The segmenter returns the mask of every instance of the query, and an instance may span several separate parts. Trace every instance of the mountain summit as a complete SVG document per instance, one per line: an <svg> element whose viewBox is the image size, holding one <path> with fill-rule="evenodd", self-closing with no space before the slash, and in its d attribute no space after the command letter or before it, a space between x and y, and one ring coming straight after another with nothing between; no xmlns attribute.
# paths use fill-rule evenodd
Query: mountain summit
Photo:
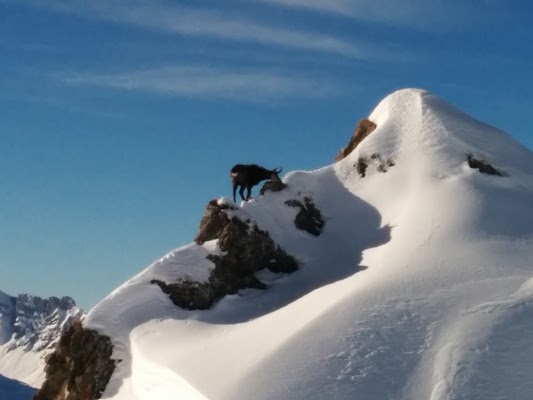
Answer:
<svg viewBox="0 0 533 400"><path fill-rule="evenodd" d="M358 128L336 163L314 171L297 171L286 174L282 191L271 191L239 205L225 198L210 201L195 243L174 250L116 289L90 312L84 324L71 328L63 337L48 369L48 379L36 399L90 399L98 397L129 400L162 399L359 399L530 399L533 315L533 153L505 133L476 120L424 90L405 89L387 96L368 117L364 137ZM91 351L83 350L78 343L89 343Z"/></svg>

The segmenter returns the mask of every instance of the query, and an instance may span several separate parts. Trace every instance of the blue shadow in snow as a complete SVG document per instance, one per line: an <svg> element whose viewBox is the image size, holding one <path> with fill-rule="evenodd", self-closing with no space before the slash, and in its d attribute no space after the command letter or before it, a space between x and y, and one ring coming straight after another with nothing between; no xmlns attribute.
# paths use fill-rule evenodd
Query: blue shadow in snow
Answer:
<svg viewBox="0 0 533 400"><path fill-rule="evenodd" d="M222 299L209 310L189 312L190 317L205 322L219 324L241 323L275 311L319 288L347 278L367 268L361 265L363 251L387 243L391 237L391 226L382 226L382 218L377 209L348 190L338 178L332 168L326 168L322 172L313 174L298 172L289 177L287 184L312 195L316 206L321 209L321 203L328 207L321 210L327 222L323 232L318 238L302 232L297 239L293 249L285 249L290 254L301 261L300 269L291 275L282 274L268 284L267 290L248 290L240 295L227 296ZM268 201L279 201L274 194L270 194ZM260 229L262 221L257 221ZM266 197L260 201L267 201Z"/></svg>
<svg viewBox="0 0 533 400"><path fill-rule="evenodd" d="M16 380L11 379L4 376L0 375L0 399L4 400L30 400L37 390L36 389Z"/></svg>

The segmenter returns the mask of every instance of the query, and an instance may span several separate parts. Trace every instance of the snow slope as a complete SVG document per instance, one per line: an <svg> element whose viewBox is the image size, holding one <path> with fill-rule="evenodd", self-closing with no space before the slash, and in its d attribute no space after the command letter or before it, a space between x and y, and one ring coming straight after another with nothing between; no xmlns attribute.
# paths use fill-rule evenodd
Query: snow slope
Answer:
<svg viewBox="0 0 533 400"><path fill-rule="evenodd" d="M257 276L270 287L265 291L249 290L225 298L208 311L180 311L150 280L156 277L169 283L183 277L204 281L214 265L204 257L218 250L215 241L178 248L115 290L90 312L85 324L112 337L115 348L113 357L121 360L102 398L125 399L259 399L472 399L531 399L533 366L533 227L533 154L505 133L473 119L432 94L411 88L393 93L379 104L369 117L378 127L348 158L319 170L291 172L283 180L289 187L280 193L268 193L240 206L234 215L254 220L275 242L301 262L301 269L290 276L263 272ZM296 229L293 222L297 210L284 205L285 200L309 194L326 219L323 235L315 237ZM468 166L465 156L470 153L504 172L502 177L484 175ZM395 163L386 173L379 172L372 154ZM361 156L369 160L366 177L361 178L354 166Z"/></svg>

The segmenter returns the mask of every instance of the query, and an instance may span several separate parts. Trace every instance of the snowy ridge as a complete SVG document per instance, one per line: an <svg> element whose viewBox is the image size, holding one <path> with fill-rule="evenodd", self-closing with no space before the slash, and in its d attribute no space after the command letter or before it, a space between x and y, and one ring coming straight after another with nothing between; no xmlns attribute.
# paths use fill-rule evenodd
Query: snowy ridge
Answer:
<svg viewBox="0 0 533 400"><path fill-rule="evenodd" d="M530 338L533 297L533 154L503 132L471 118L432 94L412 88L393 93L381 102L369 117L378 127L345 160L315 171L298 171L285 175L286 189L278 193L269 192L241 205L235 212L239 218L252 220L289 254L299 259L302 268L291 276L260 272L257 277L269 286L266 291L248 290L224 298L208 311L179 310L150 279L156 278L171 282L181 279L205 280L213 265L205 256L219 251L215 240L200 246L193 244L175 250L114 291L90 312L85 324L111 337L115 346L113 357L121 360L103 397L129 400L189 398L194 399L404 399L529 399L533 342ZM285 200L309 195L327 220L321 236L317 238L295 228L296 209L286 206ZM504 177L486 176L469 167L465 157L470 153L502 170ZM354 166L362 158L368 161L367 174L363 179ZM386 173L380 172L376 160L392 160Z"/></svg>
<svg viewBox="0 0 533 400"><path fill-rule="evenodd" d="M16 297L12 297L0 291L0 340L0 374L12 379L16 379L34 387L39 387L44 379L44 372L45 358L54 348L62 333L66 331L74 321L78 321L85 315L83 311L76 307L73 299L69 297L58 298L52 297L46 299L26 294L21 294Z"/></svg>

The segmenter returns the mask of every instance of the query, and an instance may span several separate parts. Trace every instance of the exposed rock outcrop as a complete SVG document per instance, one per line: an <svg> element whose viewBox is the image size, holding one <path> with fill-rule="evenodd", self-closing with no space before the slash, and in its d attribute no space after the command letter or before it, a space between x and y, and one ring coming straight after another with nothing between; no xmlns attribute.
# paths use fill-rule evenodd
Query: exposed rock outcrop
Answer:
<svg viewBox="0 0 533 400"><path fill-rule="evenodd" d="M304 197L305 204L298 200L289 200L284 203L291 207L298 207L300 210L297 215L294 222L297 228L305 231L315 236L319 236L320 235L325 224L320 211L315 205L310 197Z"/></svg>
<svg viewBox="0 0 533 400"><path fill-rule="evenodd" d="M213 199L208 204L200 223L199 231L194 239L197 244L201 245L207 241L217 239L221 234L223 230L228 224L229 218L227 212L229 210L236 210L237 208L225 203L220 203L217 199Z"/></svg>
<svg viewBox="0 0 533 400"><path fill-rule="evenodd" d="M62 336L55 351L48 356L46 368L46 379L42 387L34 397L33 400L91 400L100 398L115 368L115 361L111 359L113 348L110 338L101 334L96 331L84 328L80 323L75 323Z"/></svg>
<svg viewBox="0 0 533 400"><path fill-rule="evenodd" d="M376 124L368 119L363 119L359 121L359 122L348 144L345 148L341 149L336 157L335 161L339 161L343 159L349 155L366 137L376 129Z"/></svg>
<svg viewBox="0 0 533 400"><path fill-rule="evenodd" d="M368 167L368 165L366 159L362 157L360 157L355 165L357 171L360 176L364 178L366 175L366 171Z"/></svg>
<svg viewBox="0 0 533 400"><path fill-rule="evenodd" d="M260 195L264 195L266 191L269 191L278 192L286 188L288 186L280 180L279 181L271 180L272 181L267 181L260 190Z"/></svg>
<svg viewBox="0 0 533 400"><path fill-rule="evenodd" d="M502 173L491 165L486 162L483 160L479 160L475 158L474 157L471 153L467 155L467 161L470 168L477 169L482 173L490 175L502 176Z"/></svg>
<svg viewBox="0 0 533 400"><path fill-rule="evenodd" d="M354 165L356 167L357 171L362 178L366 177L367 169L371 166L375 166L376 171L383 173L387 172L389 168L395 166L395 163L390 159L385 160L377 153L373 153L370 158L364 157L360 157Z"/></svg>
<svg viewBox="0 0 533 400"><path fill-rule="evenodd" d="M236 209L227 204L213 199L208 205L200 225L200 229L195 239L196 243L200 245L210 240L218 239L218 246L224 255L209 255L208 258L214 263L215 267L206 283L183 281L169 283L154 279L152 283L157 284L171 299L178 306L185 309L207 309L223 296L236 293L241 289L250 288L264 289L265 285L252 275L256 272L265 268L275 272L291 273L297 270L298 262L272 241L267 232L260 230L257 225L248 219L244 221L238 217L229 213Z"/></svg>

